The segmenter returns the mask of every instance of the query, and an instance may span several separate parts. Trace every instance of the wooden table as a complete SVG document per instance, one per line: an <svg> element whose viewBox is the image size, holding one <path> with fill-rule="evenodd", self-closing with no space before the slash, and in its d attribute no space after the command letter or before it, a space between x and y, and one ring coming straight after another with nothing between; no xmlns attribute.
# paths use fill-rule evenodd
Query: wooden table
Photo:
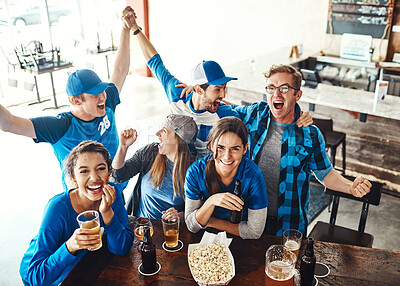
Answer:
<svg viewBox="0 0 400 286"><path fill-rule="evenodd" d="M200 242L203 232L191 234L183 223L180 228L180 238L184 243L183 249L178 252L172 253L164 251L161 246L164 240L160 220L153 221L154 231L153 240L157 249L157 261L163 266L157 275L146 277L141 275L138 270L141 260L137 242L135 241L132 248L126 256L117 256L110 253L104 243L102 248L95 252L90 252L83 258L63 281L62 285L196 285L191 275L187 260L187 244ZM325 263L330 267L331 272L326 278L318 278L320 285L399 285L400 277L400 252L366 248L343 245L333 243L315 242L315 253L318 261ZM263 235L259 240L243 240L235 236L229 248L235 258L236 275L229 285L238 285L242 286L249 285L264 285L264 275L265 253L269 246L275 244L281 244L283 238L267 235ZM304 240L299 255L303 254L306 245Z"/></svg>

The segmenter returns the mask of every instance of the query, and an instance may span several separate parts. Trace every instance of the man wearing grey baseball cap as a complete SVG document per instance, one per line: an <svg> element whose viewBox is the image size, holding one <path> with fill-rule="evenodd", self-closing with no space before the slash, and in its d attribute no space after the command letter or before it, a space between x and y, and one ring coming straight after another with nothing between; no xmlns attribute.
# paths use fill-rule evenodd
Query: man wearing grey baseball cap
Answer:
<svg viewBox="0 0 400 286"><path fill-rule="evenodd" d="M23 118L12 115L7 109L0 105L0 130L32 138L36 143L47 142L51 144L62 169L63 169L63 161L73 148L83 141L88 140L98 141L105 147L113 159L118 147L118 133L116 128L114 112L120 101L119 95L129 70L130 60L130 28L135 17L133 10L125 8L122 13L122 28L119 47L110 82L103 82L94 71L86 69L78 70L71 74L67 81L66 91L72 107L72 111L60 113L56 116L46 116L34 118ZM64 188L68 189L64 179L64 172L63 179Z"/></svg>

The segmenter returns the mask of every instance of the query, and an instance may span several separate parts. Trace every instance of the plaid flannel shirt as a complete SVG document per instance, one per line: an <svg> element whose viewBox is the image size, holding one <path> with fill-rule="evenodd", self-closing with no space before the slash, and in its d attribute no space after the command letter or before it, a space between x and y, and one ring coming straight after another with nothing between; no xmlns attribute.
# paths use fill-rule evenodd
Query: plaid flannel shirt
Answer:
<svg viewBox="0 0 400 286"><path fill-rule="evenodd" d="M296 122L300 115L300 107L296 103L295 112L295 122L287 127L282 136L282 142L280 166L278 205L277 231L276 235L281 236L284 230L289 229L297 229L305 235L307 230L308 222L309 186L312 171L320 182L333 168L325 148L325 142L322 134L316 126L312 125L300 128L296 126ZM249 132L249 146L247 154L254 161L266 137L270 121L270 109L266 101L260 102L245 106L239 106L234 109L239 113Z"/></svg>

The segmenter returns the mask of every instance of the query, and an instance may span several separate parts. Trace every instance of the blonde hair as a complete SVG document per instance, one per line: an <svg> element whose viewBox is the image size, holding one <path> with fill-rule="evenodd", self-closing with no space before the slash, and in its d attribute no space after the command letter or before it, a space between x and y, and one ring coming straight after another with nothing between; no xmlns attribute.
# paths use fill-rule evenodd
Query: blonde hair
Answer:
<svg viewBox="0 0 400 286"><path fill-rule="evenodd" d="M294 66L288 65L272 65L271 68L263 75L267 78L271 77L273 74L280 73L288 73L292 75L293 81L293 87L297 89L298 90L300 90L301 86L302 78L302 74L293 67Z"/></svg>
<svg viewBox="0 0 400 286"><path fill-rule="evenodd" d="M176 134L175 133L175 137L178 143L178 148L174 160L174 165L172 173L172 179L174 191L174 195L181 195L184 199L184 185L186 172L189 166L195 161L195 157L192 157L187 146L185 141ZM154 162L150 170L149 174L152 180L153 187L160 187L163 185L166 171L167 171L168 161L167 156L162 154L158 153Z"/></svg>

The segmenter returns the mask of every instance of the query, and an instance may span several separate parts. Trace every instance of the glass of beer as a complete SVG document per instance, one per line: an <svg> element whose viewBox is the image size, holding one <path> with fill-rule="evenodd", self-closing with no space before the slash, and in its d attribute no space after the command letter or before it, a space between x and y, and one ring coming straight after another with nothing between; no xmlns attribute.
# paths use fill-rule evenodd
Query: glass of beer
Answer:
<svg viewBox="0 0 400 286"><path fill-rule="evenodd" d="M162 221L163 231L165 239L165 243L167 248L173 248L178 246L179 234L179 218L177 215L177 217L172 220L173 221L168 221L163 218Z"/></svg>
<svg viewBox="0 0 400 286"><path fill-rule="evenodd" d="M144 233L144 231L146 227L150 228L150 235L153 236L153 232L154 232L152 224L150 220L150 219L143 217L139 217L137 218L136 218L134 226L134 232L135 236L139 241L143 241Z"/></svg>
<svg viewBox="0 0 400 286"><path fill-rule="evenodd" d="M288 250L285 246L281 245L273 245L268 248L266 254L265 277L265 286L293 286L295 270L296 259L296 255L292 251Z"/></svg>
<svg viewBox="0 0 400 286"><path fill-rule="evenodd" d="M283 232L283 242L284 246L290 250L295 253L297 259L299 253L300 245L301 247L302 234L300 231L293 229L288 229Z"/></svg>
<svg viewBox="0 0 400 286"><path fill-rule="evenodd" d="M101 228L100 227L99 213L97 211L93 210L89 210L81 213L77 216L77 220L81 229L89 229L91 234L98 234L100 238L100 243L95 246L91 248L88 248L89 251L94 251L100 249L102 246Z"/></svg>

